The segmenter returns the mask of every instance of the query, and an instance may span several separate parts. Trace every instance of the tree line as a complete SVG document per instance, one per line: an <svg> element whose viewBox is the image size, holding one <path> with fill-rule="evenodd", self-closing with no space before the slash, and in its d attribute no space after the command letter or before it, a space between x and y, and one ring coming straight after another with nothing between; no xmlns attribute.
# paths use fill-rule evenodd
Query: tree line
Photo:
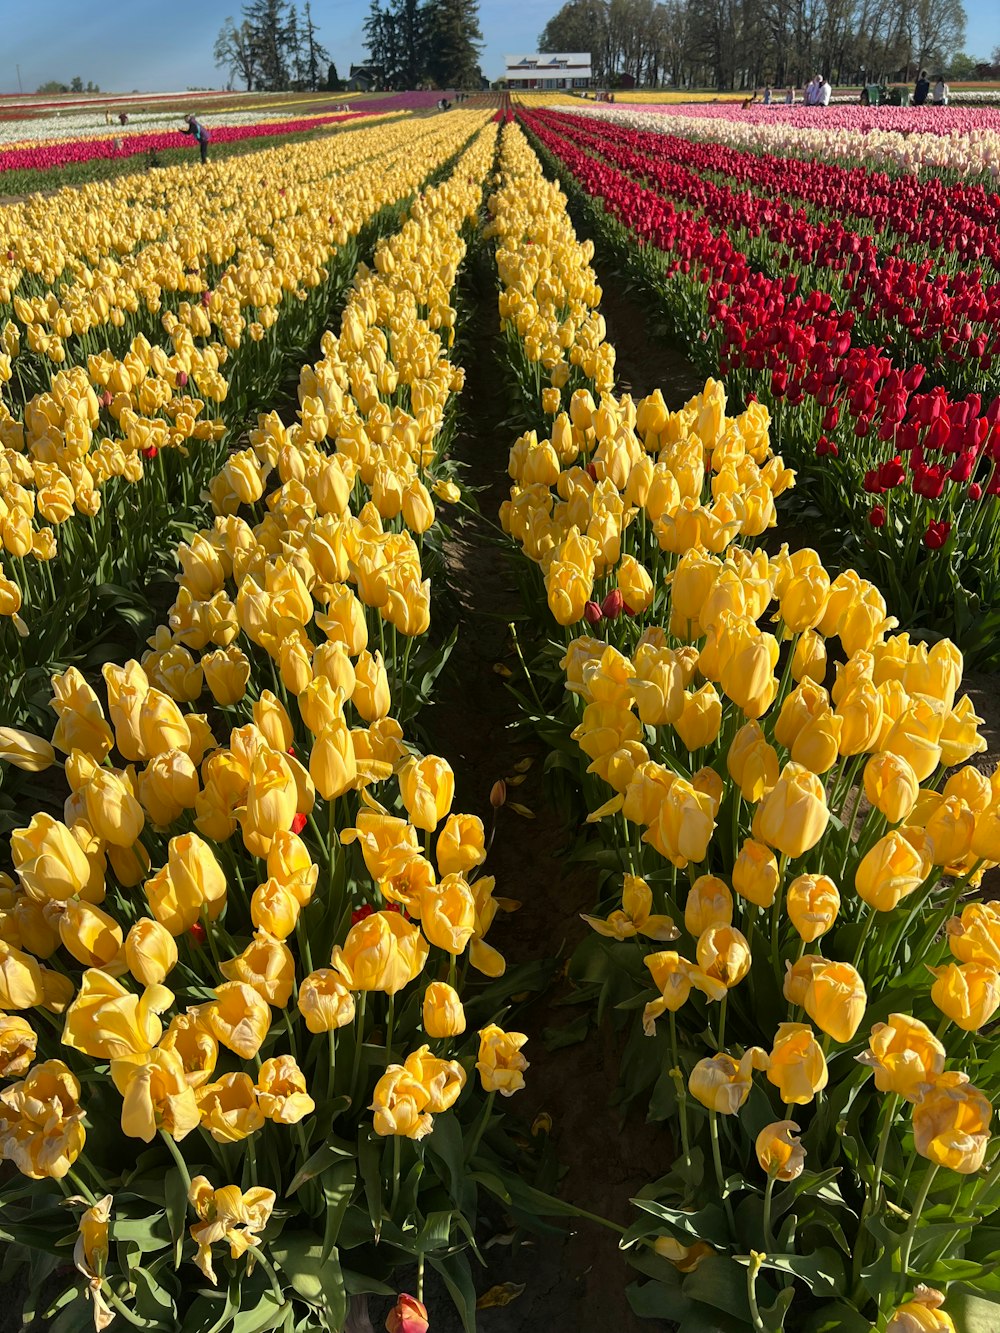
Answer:
<svg viewBox="0 0 1000 1333"><path fill-rule="evenodd" d="M320 41L308 0L300 13L295 5L283 0L253 0L243 7L239 25L229 16L218 34L214 49L215 64L229 71L231 80L242 82L247 91L315 90L339 87L329 53Z"/></svg>
<svg viewBox="0 0 1000 1333"><path fill-rule="evenodd" d="M422 87L451 88L478 88L481 80L480 57L482 35L479 25L477 0L371 0L369 13L364 25L365 43L371 68L381 86L396 90L416 89Z"/></svg>
<svg viewBox="0 0 1000 1333"><path fill-rule="evenodd" d="M739 90L765 86L801 86L816 73L823 73L836 85L911 78L920 69L957 77L973 77L975 60L961 55L967 17L961 0L569 0L546 24L539 38L539 52L590 51L596 83L610 86L634 80L635 84Z"/></svg>

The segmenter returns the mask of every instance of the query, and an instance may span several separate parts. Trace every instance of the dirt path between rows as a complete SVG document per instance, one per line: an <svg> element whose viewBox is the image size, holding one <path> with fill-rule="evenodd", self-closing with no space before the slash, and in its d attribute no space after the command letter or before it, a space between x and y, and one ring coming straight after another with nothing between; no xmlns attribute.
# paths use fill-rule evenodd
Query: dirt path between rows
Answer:
<svg viewBox="0 0 1000 1333"><path fill-rule="evenodd" d="M485 268L474 275L479 309L463 357L467 373L463 427L452 452L465 466L463 484L477 488L481 517L466 512L446 545L449 587L460 605L460 639L429 711L423 718L434 750L447 756L456 771L458 806L489 819L489 791L497 778L513 776L518 760L535 759L524 781L508 795L536 813L531 821L505 808L487 868L497 879L497 893L523 903L514 915L498 918L489 937L512 964L567 955L588 931L578 914L591 909L597 896L594 870L568 862L564 854L574 834L548 799L542 775L543 748L518 727L519 707L494 669L496 662L514 664L507 624L524 611L518 588L514 553L494 527L499 506L508 494L507 459L514 432L494 425L510 413L496 361L492 276ZM549 1052L542 1032L567 1026L581 1011L558 1004L569 984L561 980L517 1017L517 1025L529 1034L527 1088L503 1108L529 1126L542 1111L551 1115L554 1147L565 1174L558 1192L565 1200L626 1225L635 1218L628 1199L667 1168L673 1150L668 1131L646 1123L638 1106L622 1122L610 1103L617 1087L618 1053L609 1033ZM488 1250L489 1269L477 1272L479 1293L500 1282L525 1283L524 1294L506 1307L480 1311L478 1318L483 1333L573 1333L583 1327L625 1333L654 1333L667 1326L636 1319L629 1309L624 1287L638 1275L627 1267L613 1232L584 1221L570 1224L563 1236L527 1240L516 1253L498 1244ZM609 335L618 349L622 378L643 392L660 383L666 396L683 401L700 387L680 356L662 348L644 352L640 310L619 298L608 302ZM435 1333L452 1333L461 1326L445 1300L431 1312Z"/></svg>

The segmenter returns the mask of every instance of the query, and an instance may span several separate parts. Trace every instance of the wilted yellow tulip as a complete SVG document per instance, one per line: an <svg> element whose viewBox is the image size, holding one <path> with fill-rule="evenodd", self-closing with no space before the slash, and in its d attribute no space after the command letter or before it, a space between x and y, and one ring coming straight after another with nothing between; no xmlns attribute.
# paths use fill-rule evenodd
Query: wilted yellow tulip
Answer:
<svg viewBox="0 0 1000 1333"><path fill-rule="evenodd" d="M633 875L625 875L624 880L621 910L616 910L604 919L581 914L582 918L600 935L621 940L632 938L639 934L661 941L676 939L679 933L670 917L652 914L653 898L652 892L645 881Z"/></svg>
<svg viewBox="0 0 1000 1333"><path fill-rule="evenodd" d="M781 1100L787 1104L808 1104L814 1099L816 1092L827 1086L828 1074L825 1057L809 1024L784 1022L779 1024L773 1045L767 1070L767 1079L778 1088Z"/></svg>
<svg viewBox="0 0 1000 1333"><path fill-rule="evenodd" d="M711 925L699 938L697 945L697 958L699 966L710 979L720 982L729 989L735 986L748 974L752 960L748 942L741 932L731 925Z"/></svg>
<svg viewBox="0 0 1000 1333"><path fill-rule="evenodd" d="M750 1047L738 1060L726 1053L704 1058L696 1063L689 1078L689 1092L707 1109L721 1114L735 1115L746 1100L751 1088L753 1070L767 1069L768 1055L759 1047Z"/></svg>
<svg viewBox="0 0 1000 1333"><path fill-rule="evenodd" d="M214 1189L206 1177L199 1175L192 1180L187 1199L200 1221L190 1227L190 1234L199 1248L194 1261L207 1279L216 1285L217 1281L211 1262L211 1244L224 1242L229 1243L231 1258L238 1259L249 1249L260 1245L260 1234L268 1223L276 1198L274 1191L261 1187L254 1187L244 1193L235 1185Z"/></svg>
<svg viewBox="0 0 1000 1333"><path fill-rule="evenodd" d="M176 1140L182 1139L200 1124L201 1114L195 1092L187 1080L182 1059L175 1050L158 1048L150 1052L144 1063L124 1065L115 1081L123 1097L121 1121L122 1129L127 1136L150 1142L161 1129Z"/></svg>
<svg viewBox="0 0 1000 1333"><path fill-rule="evenodd" d="M218 1042L246 1060L252 1059L257 1053L270 1027L271 1013L269 1005L252 986L239 981L228 981L215 988L216 999L207 1006L204 1015L204 1022Z"/></svg>
<svg viewBox="0 0 1000 1333"><path fill-rule="evenodd" d="M12 1162L22 1174L34 1179L63 1179L83 1150L85 1139L79 1082L62 1060L49 1060L31 1067L23 1081L12 1084L0 1092L0 1139L5 1157Z"/></svg>
<svg viewBox="0 0 1000 1333"><path fill-rule="evenodd" d="M37 1044L37 1035L28 1021L19 1015L0 1014L0 1078L12 1079L24 1073L34 1061Z"/></svg>
<svg viewBox="0 0 1000 1333"><path fill-rule="evenodd" d="M93 1058L128 1061L129 1057L143 1057L157 1044L163 1032L159 1016L173 1003L173 993L160 984L145 988L141 996L130 992L116 980L99 969L88 969L84 973L76 996L66 1013L62 1042L72 1049L76 1049Z"/></svg>
<svg viewBox="0 0 1000 1333"><path fill-rule="evenodd" d="M196 1094L203 1129L219 1143L237 1143L263 1127L264 1118L259 1105L254 1084L246 1073L230 1073L200 1088Z"/></svg>
<svg viewBox="0 0 1000 1333"><path fill-rule="evenodd" d="M844 1043L852 1040L864 1016L867 1003L867 994L861 977L852 965L844 962L826 962L812 969L802 1002L806 1012L813 1022L836 1041Z"/></svg>
<svg viewBox="0 0 1000 1333"><path fill-rule="evenodd" d="M790 762L783 769L775 786L762 800L755 813L752 826L753 836L793 859L812 849L825 833L829 819L825 788L819 777L800 765Z"/></svg>
<svg viewBox="0 0 1000 1333"><path fill-rule="evenodd" d="M755 1143L755 1150L760 1167L770 1177L783 1182L794 1180L803 1172L806 1153L797 1136L800 1127L794 1122L785 1120L768 1124L758 1134Z"/></svg>
<svg viewBox="0 0 1000 1333"><path fill-rule="evenodd" d="M956 1327L950 1316L940 1308L945 1299L944 1293L919 1283L915 1288L913 1298L898 1307L892 1314L886 1326L886 1333L956 1333Z"/></svg>
<svg viewBox="0 0 1000 1333"><path fill-rule="evenodd" d="M279 1124L296 1124L315 1110L315 1102L307 1091L305 1078L294 1057L287 1054L264 1061L257 1076L256 1087L259 1108L265 1118Z"/></svg>
<svg viewBox="0 0 1000 1333"><path fill-rule="evenodd" d="M918 1098L924 1086L932 1084L944 1068L946 1052L941 1042L924 1023L908 1015L893 1013L887 1023L876 1023L872 1029L868 1050L856 1057L859 1062L873 1067L875 1087L881 1092L896 1094L912 1102Z"/></svg>
<svg viewBox="0 0 1000 1333"><path fill-rule="evenodd" d="M479 1073L483 1090L488 1093L499 1092L506 1097L525 1087L523 1073L530 1065L520 1051L527 1040L525 1033L505 1032L494 1023L479 1031L480 1044L476 1067Z"/></svg>
<svg viewBox="0 0 1000 1333"><path fill-rule="evenodd" d="M912 1124L916 1151L931 1162L962 1174L974 1174L982 1165L990 1136L989 1131L992 1109L989 1099L970 1083L967 1075L957 1071L949 1071L937 1075L933 1084L922 1092L914 1106Z"/></svg>
<svg viewBox="0 0 1000 1333"><path fill-rule="evenodd" d="M291 997L295 979L294 960L290 950L284 942L258 929L253 938L240 955L233 959L221 962L219 970L227 980L242 982L254 989L269 1005L284 1009Z"/></svg>

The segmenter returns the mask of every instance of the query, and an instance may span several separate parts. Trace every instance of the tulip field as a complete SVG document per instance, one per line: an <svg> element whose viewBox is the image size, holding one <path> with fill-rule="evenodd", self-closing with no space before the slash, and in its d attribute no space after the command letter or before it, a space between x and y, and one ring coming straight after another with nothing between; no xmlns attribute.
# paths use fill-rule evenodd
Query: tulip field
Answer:
<svg viewBox="0 0 1000 1333"><path fill-rule="evenodd" d="M0 1262L16 1328L66 1333L107 1327L221 1333L680 1328L684 1333L985 1333L1000 1326L1000 1060L993 1046L1000 1006L1000 744L1000 204L995 110L950 109L932 126L835 107L821 125L726 107L481 96L438 114L428 93L326 106L217 107L219 138L261 140L237 156L162 165L0 203ZM0 140L0 176L101 158L107 140L76 125L61 139L44 107ZM128 154L167 133L154 104L134 128ZM697 394L652 369L668 340Z"/></svg>

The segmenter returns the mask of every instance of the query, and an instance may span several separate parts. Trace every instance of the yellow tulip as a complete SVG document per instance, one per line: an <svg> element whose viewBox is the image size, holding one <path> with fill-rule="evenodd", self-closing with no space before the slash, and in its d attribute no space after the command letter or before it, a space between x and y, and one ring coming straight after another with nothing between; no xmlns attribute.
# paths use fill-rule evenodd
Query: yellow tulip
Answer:
<svg viewBox="0 0 1000 1333"><path fill-rule="evenodd" d="M669 917L652 914L653 898L652 892L644 880L632 875L625 875L622 899L622 909L612 912L606 920L582 914L582 918L600 935L620 940L632 938L640 934L659 941L665 941L677 938L679 932Z"/></svg>
<svg viewBox="0 0 1000 1333"><path fill-rule="evenodd" d="M645 956L644 961L650 972L654 986L660 993L660 998L645 1005L643 1013L643 1029L647 1036L653 1035L656 1021L665 1011L676 1012L687 1002L692 989L697 989L711 1001L719 1001L726 994L727 986L716 977L710 976L674 951L662 951Z"/></svg>
<svg viewBox="0 0 1000 1333"><path fill-rule="evenodd" d="M863 779L865 795L870 804L882 813L890 824L896 824L909 817L916 802L920 789L916 774L907 760L897 755L885 751L872 756L865 765Z"/></svg>
<svg viewBox="0 0 1000 1333"><path fill-rule="evenodd" d="M0 1014L0 1078L12 1079L24 1073L34 1061L37 1045L37 1034L27 1020L19 1015Z"/></svg>
<svg viewBox="0 0 1000 1333"><path fill-rule="evenodd" d="M0 1010L25 1010L45 1003L45 974L34 957L0 939Z"/></svg>
<svg viewBox="0 0 1000 1333"><path fill-rule="evenodd" d="M764 844L747 838L739 853L732 871L733 888L741 897L762 908L769 908L773 903L781 882L781 877L777 861L772 851Z"/></svg>
<svg viewBox="0 0 1000 1333"><path fill-rule="evenodd" d="M244 697L250 674L250 661L238 647L232 645L226 648L217 649L203 656L200 661L206 683L216 703L223 707L233 706Z"/></svg>
<svg viewBox="0 0 1000 1333"><path fill-rule="evenodd" d="M454 773L446 761L435 756L425 756L419 759L412 759L404 765L399 774L400 795L411 822L416 828L433 833L442 819L449 813L454 797Z"/></svg>
<svg viewBox="0 0 1000 1333"><path fill-rule="evenodd" d="M444 982L430 982L424 993L422 1011L422 1020L425 1033L432 1038L441 1038L461 1035L466 1029L465 1013L459 995L451 986Z"/></svg>
<svg viewBox="0 0 1000 1333"><path fill-rule="evenodd" d="M133 1056L145 1056L158 1042L163 1032L159 1016L173 1003L173 993L162 985L146 986L141 996L130 992L117 981L98 969L88 969L84 973L76 996L66 1013L62 1043L95 1059L126 1060Z"/></svg>
<svg viewBox="0 0 1000 1333"><path fill-rule="evenodd" d="M946 1052L941 1042L924 1023L910 1016L896 1013L890 1015L887 1023L876 1023L872 1029L868 1050L857 1057L858 1061L873 1068L875 1085L879 1092L896 1094L911 1102L916 1101L925 1085L932 1085L944 1068Z"/></svg>
<svg viewBox="0 0 1000 1333"><path fill-rule="evenodd" d="M466 875L486 860L485 835L482 820L475 816L464 814L450 814L446 820L438 835L435 847L435 858L439 874L443 876L453 873Z"/></svg>
<svg viewBox="0 0 1000 1333"><path fill-rule="evenodd" d="M164 926L154 919L141 917L131 926L124 942L124 954L129 971L143 986L147 987L162 983L178 961L178 951L174 939Z"/></svg>
<svg viewBox="0 0 1000 1333"><path fill-rule="evenodd" d="M231 1258L238 1259L250 1249L260 1245L260 1234L268 1223L276 1198L274 1191L263 1187L254 1187L244 1193L235 1185L214 1189L206 1177L199 1175L192 1180L187 1199L200 1220L188 1229L198 1248L194 1261L207 1279L216 1285L217 1281L211 1262L211 1244L224 1242L229 1243Z"/></svg>
<svg viewBox="0 0 1000 1333"><path fill-rule="evenodd" d="M697 939L711 926L732 924L733 900L729 889L721 879L710 875L702 875L692 884L685 903L684 914L685 929Z"/></svg>
<svg viewBox="0 0 1000 1333"><path fill-rule="evenodd" d="M759 1133L755 1141L755 1150L760 1168L770 1177L783 1182L795 1180L803 1172L806 1153L797 1136L800 1127L794 1122L785 1120L766 1125Z"/></svg>
<svg viewBox="0 0 1000 1333"><path fill-rule="evenodd" d="M751 1047L737 1060L725 1052L698 1061L692 1070L688 1085L691 1095L710 1111L734 1116L746 1100L751 1088L753 1070L767 1068L768 1056L761 1048Z"/></svg>
<svg viewBox="0 0 1000 1333"><path fill-rule="evenodd" d="M55 761L55 752L52 745L43 738L15 728L0 727L0 762L9 763L24 771L31 772L41 772L53 765Z"/></svg>
<svg viewBox="0 0 1000 1333"><path fill-rule="evenodd" d="M929 864L919 850L898 831L892 831L879 840L862 859L855 874L855 887L859 896L874 909L881 911L892 911L903 898L914 892L926 879L930 869Z"/></svg>
<svg viewBox="0 0 1000 1333"><path fill-rule="evenodd" d="M940 1011L964 1031L977 1031L989 1021L1000 1006L1000 973L992 966L979 962L968 962L960 964L953 963L931 969L936 979L931 988L931 999Z"/></svg>
<svg viewBox="0 0 1000 1333"><path fill-rule="evenodd" d="M373 1125L376 1133L382 1136L396 1135L418 1140L430 1133L433 1127L432 1116L427 1110L430 1100L430 1093L423 1083L402 1065L391 1064L377 1082L369 1109L374 1112Z"/></svg>
<svg viewBox="0 0 1000 1333"><path fill-rule="evenodd" d="M315 1102L307 1092L305 1078L295 1059L289 1054L264 1061L259 1071L256 1086L259 1108L265 1119L281 1124L296 1124L315 1110Z"/></svg>
<svg viewBox="0 0 1000 1333"><path fill-rule="evenodd" d="M78 899L69 899L59 914L59 931L62 944L74 958L88 968L104 968L111 973L123 969L120 959L123 945L123 933L119 924L109 915L96 906Z"/></svg>
<svg viewBox="0 0 1000 1333"><path fill-rule="evenodd" d="M174 1050L158 1048L149 1053L148 1061L140 1065L131 1065L117 1079L123 1098L121 1121L123 1134L149 1143L161 1129L178 1141L200 1125L201 1114L194 1089L188 1083L181 1057Z"/></svg>
<svg viewBox="0 0 1000 1333"><path fill-rule="evenodd" d="M219 1044L205 1023L205 1008L203 1007L174 1016L160 1040L159 1049L176 1051L182 1062L186 1080L192 1088L202 1087L211 1077L217 1063Z"/></svg>
<svg viewBox="0 0 1000 1333"><path fill-rule="evenodd" d="M805 874L797 877L788 885L785 898L785 905L788 916L800 938L806 943L811 943L829 931L836 919L840 909L841 899L837 887L829 876L823 875Z"/></svg>
<svg viewBox="0 0 1000 1333"><path fill-rule="evenodd" d="M720 731L722 720L722 701L711 682L707 682L699 690L684 693L682 711L672 725L690 753L715 743Z"/></svg>
<svg viewBox="0 0 1000 1333"><path fill-rule="evenodd" d="M506 1097L525 1087L523 1073L530 1066L520 1050L528 1039L525 1034L514 1032L505 1032L494 1023L479 1031L480 1044L476 1067L479 1073L483 1090L488 1093L499 1092Z"/></svg>
<svg viewBox="0 0 1000 1333"><path fill-rule="evenodd" d="M85 1139L79 1081L61 1060L49 1060L31 1067L23 1081L12 1084L0 1092L0 1141L4 1157L12 1162L22 1174L34 1179L63 1179L83 1150Z"/></svg>
<svg viewBox="0 0 1000 1333"><path fill-rule="evenodd" d="M202 1086L196 1094L202 1127L219 1143L237 1143L259 1130L265 1122L258 1101L255 1087L249 1075L242 1073L229 1073L216 1081Z"/></svg>
<svg viewBox="0 0 1000 1333"><path fill-rule="evenodd" d="M841 1044L852 1040L864 1016L867 1004L867 994L860 975L851 964L840 962L828 962L812 969L802 1002L807 1014L819 1028Z"/></svg>
<svg viewBox="0 0 1000 1333"><path fill-rule="evenodd" d="M29 827L13 830L10 840L11 854L15 870L25 891L38 901L65 900L81 893L91 878L90 862L71 832L65 825L43 812L32 817Z"/></svg>
<svg viewBox="0 0 1000 1333"><path fill-rule="evenodd" d="M709 927L698 939L696 955L699 966L708 978L720 982L728 988L734 987L748 974L752 960L748 942L741 932L731 925L716 924Z"/></svg>
<svg viewBox="0 0 1000 1333"><path fill-rule="evenodd" d="M269 1005L253 987L241 981L228 981L215 988L216 999L207 1006L204 1015L204 1022L218 1042L246 1060L252 1059L257 1053L270 1027L271 1013Z"/></svg>
<svg viewBox="0 0 1000 1333"><path fill-rule="evenodd" d="M777 1087L782 1101L788 1104L807 1104L813 1101L816 1092L826 1087L828 1080L828 1073L825 1056L809 1024L784 1022L779 1024L773 1045L767 1070L767 1080Z"/></svg>
<svg viewBox="0 0 1000 1333"><path fill-rule="evenodd" d="M661 798L655 818L643 839L680 869L685 869L689 862L701 863L705 858L715 825L711 799L684 779L678 777L673 780Z"/></svg>
<svg viewBox="0 0 1000 1333"><path fill-rule="evenodd" d="M923 1091L913 1108L914 1147L919 1154L932 1162L961 1174L974 1174L982 1165L989 1140L989 1126L993 1109L988 1098L970 1083L967 1075L956 1070L939 1074L931 1087Z"/></svg>
<svg viewBox="0 0 1000 1333"><path fill-rule="evenodd" d="M297 1004L309 1031L315 1033L335 1030L354 1022L355 1004L350 991L339 975L331 969L319 969L308 974L300 984L297 997Z"/></svg>
<svg viewBox="0 0 1000 1333"><path fill-rule="evenodd" d="M726 762L729 775L736 783L744 799L754 804L760 801L777 783L779 771L777 751L766 741L759 723L755 720L747 723L737 731L727 753Z"/></svg>
<svg viewBox="0 0 1000 1333"><path fill-rule="evenodd" d="M352 926L343 945L334 946L331 963L352 990L381 990L391 994L397 993L420 973L428 957L429 947L418 928L405 920L399 912L384 911L373 913Z"/></svg>
<svg viewBox="0 0 1000 1333"><path fill-rule="evenodd" d="M225 904L227 887L225 875L208 844L195 834L185 834L169 840L167 864L145 884L145 891L151 913L174 937L179 936L192 927L204 909L212 920L219 914Z"/></svg>
<svg viewBox="0 0 1000 1333"><path fill-rule="evenodd" d="M805 768L790 761L783 769L775 786L762 800L755 813L752 826L753 836L793 859L812 849L824 835L829 819L825 789L819 777Z"/></svg>
<svg viewBox="0 0 1000 1333"><path fill-rule="evenodd" d="M234 959L221 962L219 970L227 980L241 982L251 987L270 1005L283 1009L290 1000L295 981L294 960L290 950L282 941L258 930L243 952Z"/></svg>

